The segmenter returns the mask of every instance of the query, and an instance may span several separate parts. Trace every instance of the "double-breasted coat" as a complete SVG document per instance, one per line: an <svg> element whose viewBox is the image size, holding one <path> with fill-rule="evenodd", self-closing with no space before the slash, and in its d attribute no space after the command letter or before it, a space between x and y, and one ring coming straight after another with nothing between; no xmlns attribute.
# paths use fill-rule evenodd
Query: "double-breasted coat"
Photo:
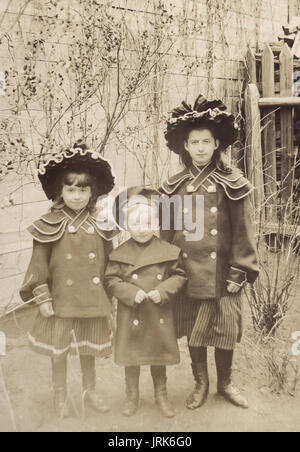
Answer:
<svg viewBox="0 0 300 452"><path fill-rule="evenodd" d="M55 315L60 318L85 318L108 317L111 311L111 304L103 285L105 269L109 253L112 249L112 235L100 229L96 219L91 216L87 209L77 213L65 206L61 209L52 210L33 223L28 229L34 240L32 257L25 278L24 283L20 291L21 298L25 301L34 298L37 304L47 301L52 302Z"/></svg>
<svg viewBox="0 0 300 452"><path fill-rule="evenodd" d="M131 238L110 254L105 279L107 291L110 295L116 297L118 301L117 314L117 329L115 341L115 359L117 364L126 366L149 365L171 365L180 362L179 354L174 325L172 304L186 282L186 275L183 267L180 248L154 237L146 244L140 244ZM147 293L152 290L158 290L161 296L161 303L155 304L149 298L140 305L135 304L136 293L141 289Z"/></svg>
<svg viewBox="0 0 300 452"><path fill-rule="evenodd" d="M181 248L183 253L188 279L188 283L186 291L187 296L196 299L218 299L228 294L226 287L229 281L241 286L247 281L253 284L258 274L257 251L254 232L249 195L253 187L237 168L233 168L231 174L216 167L216 163L212 162L200 169L193 165L172 177L162 185L161 192L170 197L177 195L182 204L183 209L177 209L178 219L173 211L171 230L162 232L162 237ZM199 240L188 240L189 235L194 232L185 230L184 225L189 214L194 222L198 219L204 226L203 234ZM202 198L202 209L200 213L196 213L197 198ZM185 206L188 194L192 198L192 202ZM176 229L176 225L182 225Z"/></svg>

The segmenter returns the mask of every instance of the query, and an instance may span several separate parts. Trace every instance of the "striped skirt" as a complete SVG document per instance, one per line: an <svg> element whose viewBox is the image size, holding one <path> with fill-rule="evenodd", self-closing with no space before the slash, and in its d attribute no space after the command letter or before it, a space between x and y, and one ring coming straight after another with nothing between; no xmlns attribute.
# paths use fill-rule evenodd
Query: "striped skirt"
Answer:
<svg viewBox="0 0 300 452"><path fill-rule="evenodd" d="M73 319L65 318L59 318L55 316L48 318L42 316L38 313L33 326L32 330L28 335L30 345L33 350L41 354L53 357L64 357L69 353L74 354L99 356L106 357L110 355L112 351L111 336L108 319L104 318Z"/></svg>
<svg viewBox="0 0 300 452"><path fill-rule="evenodd" d="M185 336L189 337L189 345L195 347L206 347L211 346L227 350L231 350L235 348L236 343L241 341L242 333L242 296L240 291L238 294L231 294L215 300L197 300L189 298L179 300L175 305L175 317L177 337L179 338Z"/></svg>

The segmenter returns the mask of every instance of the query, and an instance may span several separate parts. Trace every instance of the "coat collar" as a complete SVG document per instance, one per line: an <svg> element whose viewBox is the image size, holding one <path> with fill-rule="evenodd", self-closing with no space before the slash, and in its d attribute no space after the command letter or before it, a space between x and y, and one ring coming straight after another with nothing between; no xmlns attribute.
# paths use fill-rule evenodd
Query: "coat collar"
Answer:
<svg viewBox="0 0 300 452"><path fill-rule="evenodd" d="M147 246L141 246L131 238L110 254L110 260L113 261L126 264L132 266L132 272L136 271L141 268L155 264L177 260L181 251L177 246L173 245L154 237Z"/></svg>

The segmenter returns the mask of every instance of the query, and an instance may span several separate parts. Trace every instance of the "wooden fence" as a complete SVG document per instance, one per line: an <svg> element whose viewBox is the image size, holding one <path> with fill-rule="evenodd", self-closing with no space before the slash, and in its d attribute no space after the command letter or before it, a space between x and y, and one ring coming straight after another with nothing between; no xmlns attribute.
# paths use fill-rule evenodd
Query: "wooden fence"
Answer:
<svg viewBox="0 0 300 452"><path fill-rule="evenodd" d="M269 227L274 227L278 221L282 208L292 201L298 174L296 169L299 162L299 137L295 132L295 124L299 114L300 100L294 87L295 75L300 68L300 61L293 58L290 48L285 44L272 49L270 45L265 45L262 53L258 59L249 48L246 59L250 81L245 93L246 139L246 151L245 155L247 174L256 187L256 191L254 195L254 202L256 209L260 216L259 221Z"/></svg>

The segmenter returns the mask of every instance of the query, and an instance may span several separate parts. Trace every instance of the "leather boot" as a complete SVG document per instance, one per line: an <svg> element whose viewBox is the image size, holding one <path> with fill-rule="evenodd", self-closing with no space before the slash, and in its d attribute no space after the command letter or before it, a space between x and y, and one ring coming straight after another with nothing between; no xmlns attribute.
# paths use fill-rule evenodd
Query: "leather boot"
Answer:
<svg viewBox="0 0 300 452"><path fill-rule="evenodd" d="M81 355L80 359L82 371L83 400L85 404L89 405L95 412L105 413L109 411L109 407L104 403L102 398L99 395L96 390L96 379L95 360L94 356L86 355Z"/></svg>
<svg viewBox="0 0 300 452"><path fill-rule="evenodd" d="M126 416L133 416L136 412L138 408L139 400L139 387L140 367L136 366L125 367L125 373L126 395L126 399L122 410L122 414Z"/></svg>
<svg viewBox="0 0 300 452"><path fill-rule="evenodd" d="M194 363L191 364L193 374L195 381L195 388L186 400L186 404L187 408L193 410L201 407L205 402L207 398L209 390L209 379L208 374L207 361L204 362Z"/></svg>
<svg viewBox="0 0 300 452"><path fill-rule="evenodd" d="M217 390L220 395L233 404L239 407L247 409L249 405L247 399L240 393L239 389L235 387L232 383L232 368L233 350L224 350L215 348L215 357L217 372L218 379Z"/></svg>
<svg viewBox="0 0 300 452"><path fill-rule="evenodd" d="M52 375L54 394L54 407L56 415L61 419L65 418L69 416L69 411L67 395L67 359L60 359L52 358Z"/></svg>
<svg viewBox="0 0 300 452"><path fill-rule="evenodd" d="M168 399L167 394L167 387L166 366L151 366L151 374L153 379L155 399L157 407L163 416L167 418L171 418L175 416L175 413Z"/></svg>

